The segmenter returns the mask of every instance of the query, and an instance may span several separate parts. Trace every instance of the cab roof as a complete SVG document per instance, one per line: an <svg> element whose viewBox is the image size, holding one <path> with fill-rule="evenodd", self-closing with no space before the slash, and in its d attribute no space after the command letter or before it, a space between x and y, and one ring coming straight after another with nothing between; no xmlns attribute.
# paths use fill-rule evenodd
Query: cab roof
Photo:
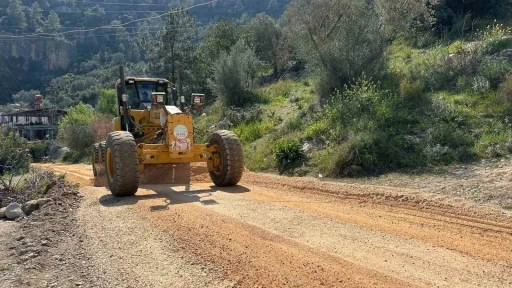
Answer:
<svg viewBox="0 0 512 288"><path fill-rule="evenodd" d="M129 77L125 77L125 82L129 80L133 80L136 82L143 82L141 81L150 82L157 82L162 81L167 84L171 82L170 81L164 78L145 78ZM116 87L121 82L119 78L116 82Z"/></svg>

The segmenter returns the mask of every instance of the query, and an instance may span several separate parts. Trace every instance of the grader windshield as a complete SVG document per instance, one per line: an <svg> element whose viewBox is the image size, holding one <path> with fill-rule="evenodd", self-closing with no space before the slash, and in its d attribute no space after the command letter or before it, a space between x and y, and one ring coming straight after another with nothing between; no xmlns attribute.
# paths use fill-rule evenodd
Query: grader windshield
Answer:
<svg viewBox="0 0 512 288"><path fill-rule="evenodd" d="M168 91L169 82L163 79L141 78L127 78L125 81L126 89L126 93L128 97L128 106L135 110L144 109L151 106L152 98L152 92L158 92L165 93L164 101L166 105L170 105L172 101L171 97ZM118 98L121 106L121 86L119 82L117 86L118 92Z"/></svg>

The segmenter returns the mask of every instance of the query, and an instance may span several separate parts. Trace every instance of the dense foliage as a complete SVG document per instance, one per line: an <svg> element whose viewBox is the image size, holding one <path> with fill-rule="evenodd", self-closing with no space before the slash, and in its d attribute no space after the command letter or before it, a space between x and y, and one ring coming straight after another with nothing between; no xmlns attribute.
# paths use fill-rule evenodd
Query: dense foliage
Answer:
<svg viewBox="0 0 512 288"><path fill-rule="evenodd" d="M208 112L196 120L196 141L204 141L215 129L232 129L242 140L250 168L257 170L296 170L302 175L301 167L330 176L376 174L397 169L464 162L480 158L500 157L512 153L512 75L512 30L508 28L511 0L475 1L409 0L272 0L264 1L232 0L220 1L188 10L182 8L205 2L197 1L130 0L131 4L112 7L83 1L10 0L0 3L1 34L23 37L0 39L0 51L18 51L35 56L12 55L0 58L0 81L6 88L0 92L0 103L15 101L24 106L33 106L33 94L41 92L45 97L44 105L54 104L64 108L74 107L61 125L61 142L78 151L85 151L107 131L107 118L117 114L113 84L117 76L117 65L124 65L128 75L165 77L171 80L182 96L198 91L207 95ZM27 48L33 42L37 48L49 52L44 56ZM111 24L108 29L86 29ZM83 135L86 139L78 140L72 135Z"/></svg>

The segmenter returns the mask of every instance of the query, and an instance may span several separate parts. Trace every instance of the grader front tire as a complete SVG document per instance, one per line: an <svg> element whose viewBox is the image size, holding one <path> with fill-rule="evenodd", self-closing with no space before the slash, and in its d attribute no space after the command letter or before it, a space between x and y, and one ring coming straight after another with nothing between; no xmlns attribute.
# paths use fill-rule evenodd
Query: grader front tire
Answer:
<svg viewBox="0 0 512 288"><path fill-rule="evenodd" d="M108 186L113 196L120 197L134 196L137 191L139 183L139 167L138 156L136 150L136 143L131 133L124 131L116 131L118 132L113 132L108 135L105 147L106 154L105 161Z"/></svg>
<svg viewBox="0 0 512 288"><path fill-rule="evenodd" d="M233 186L237 185L243 175L244 165L243 153L242 146L238 137L233 132L225 130L215 131L210 138L209 143L214 149L212 164L213 170L208 172L214 184L219 187Z"/></svg>

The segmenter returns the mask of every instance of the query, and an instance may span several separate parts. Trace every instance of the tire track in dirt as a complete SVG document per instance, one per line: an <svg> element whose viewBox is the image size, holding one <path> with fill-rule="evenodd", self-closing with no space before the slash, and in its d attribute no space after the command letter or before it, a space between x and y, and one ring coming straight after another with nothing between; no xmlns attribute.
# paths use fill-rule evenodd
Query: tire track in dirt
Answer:
<svg viewBox="0 0 512 288"><path fill-rule="evenodd" d="M476 257L481 257L487 260L496 261L512 262L512 251L503 251L502 247L512 247L512 228L505 228L501 225L482 224L465 220L451 219L443 216L433 217L418 210L414 215L407 209L394 208L381 205L362 204L358 201L347 200L341 201L308 194L277 191L269 191L261 188L257 191L243 196L251 199L271 203L277 203L283 206L300 210L315 215L319 215L345 223L355 223L364 227L375 230L421 240L433 245L455 250ZM198 184L199 188L206 185Z"/></svg>
<svg viewBox="0 0 512 288"><path fill-rule="evenodd" d="M242 247L233 259L241 259L240 255L258 255L261 247L254 247L254 243L264 241L263 231L281 239L279 243L290 247L292 242L302 246L295 255L309 249L316 253L331 255L350 263L357 263L356 268L352 268L350 275L367 274L370 270L379 275L385 275L411 282L405 286L414 284L441 287L474 287L482 285L486 287L507 287L512 284L512 276L507 265L468 256L458 252L428 244L415 239L408 239L398 235L380 232L362 227L356 223L346 223L285 207L279 204L249 199L243 194L231 194L202 187L169 186L161 185L150 185L140 195L158 195L166 199L169 210L153 211L161 203L161 198L140 202L136 209L156 225L166 228L178 238L185 238L187 243L194 240L200 230L204 228L199 245L203 245L204 249L214 249L223 238L217 234L227 233L235 247ZM272 263L272 259L286 259L276 248L265 252L274 255L267 260L265 270L277 271L294 267L287 263L283 269L279 264ZM241 261L240 263L232 263L232 267L244 266L244 271L254 270L251 263ZM192 230L173 230L177 225L187 223L185 227L196 227ZM300 262L304 259L315 259L311 254L290 262ZM252 239L238 237L245 233L250 233ZM325 283L338 283L333 279L321 281ZM301 283L306 286L319 285L318 283ZM297 271L279 274L297 275ZM178 214L174 221L169 219L173 214ZM259 276L250 281L262 281ZM341 264L339 269L346 271L346 267ZM197 217L189 219L195 213ZM326 264L320 261L318 265ZM236 230L231 233L225 231ZM264 283L266 286L274 284Z"/></svg>
<svg viewBox="0 0 512 288"><path fill-rule="evenodd" d="M416 287L413 284L378 272L289 239L273 232L215 212L196 205L198 199L191 195L178 198L175 192L171 199L165 196L166 192L156 194L151 190L142 190L138 197L150 197L149 200L140 201L136 207L139 214L154 225L166 230L181 243L181 248L202 259L206 263L212 263L217 267L218 271L236 282L243 287L406 287ZM151 189L168 191L168 187L151 188ZM152 199L151 195L159 195Z"/></svg>

